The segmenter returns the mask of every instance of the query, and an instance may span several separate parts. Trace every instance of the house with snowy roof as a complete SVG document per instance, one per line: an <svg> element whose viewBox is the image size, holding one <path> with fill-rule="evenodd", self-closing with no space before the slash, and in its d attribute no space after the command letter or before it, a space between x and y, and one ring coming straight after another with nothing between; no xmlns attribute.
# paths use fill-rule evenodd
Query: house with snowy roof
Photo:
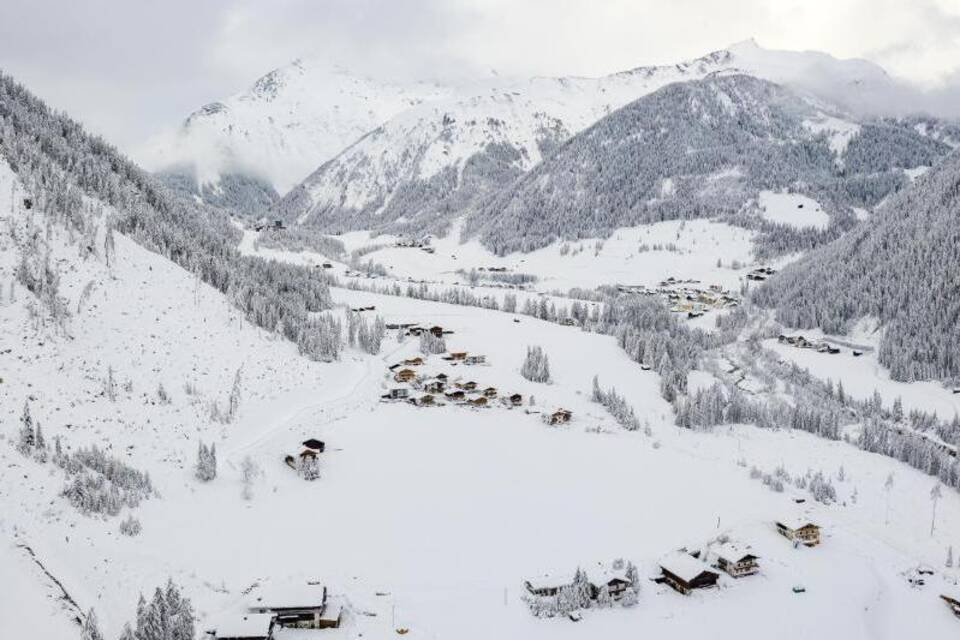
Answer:
<svg viewBox="0 0 960 640"><path fill-rule="evenodd" d="M260 591L248 605L249 613L270 614L275 617L275 624L285 627L302 628L320 628L320 621L327 602L327 590L325 586L317 583L283 584Z"/></svg>
<svg viewBox="0 0 960 640"><path fill-rule="evenodd" d="M776 521L775 525L778 532L791 541L798 542L811 547L820 544L820 527L806 519L794 517L787 519Z"/></svg>
<svg viewBox="0 0 960 640"><path fill-rule="evenodd" d="M759 571L758 557L750 551L749 547L745 547L736 543L726 542L714 550L717 561L717 566L733 577L737 578L754 574Z"/></svg>
<svg viewBox="0 0 960 640"><path fill-rule="evenodd" d="M574 573L555 573L553 574L545 574L529 579L524 582L524 586L531 595L540 596L555 596L564 588L573 585L574 581Z"/></svg>
<svg viewBox="0 0 960 640"><path fill-rule="evenodd" d="M695 589L707 588L715 586L720 575L711 569L707 564L683 551L675 551L660 559L659 564L662 574L661 581L666 583L680 593L688 595Z"/></svg>
<svg viewBox="0 0 960 640"><path fill-rule="evenodd" d="M594 598L599 593L601 588L606 587L608 592L613 600L618 600L624 595L628 588L634 586L633 582L628 574L627 567L623 562L613 565L601 565L596 569L589 571L590 580Z"/></svg>

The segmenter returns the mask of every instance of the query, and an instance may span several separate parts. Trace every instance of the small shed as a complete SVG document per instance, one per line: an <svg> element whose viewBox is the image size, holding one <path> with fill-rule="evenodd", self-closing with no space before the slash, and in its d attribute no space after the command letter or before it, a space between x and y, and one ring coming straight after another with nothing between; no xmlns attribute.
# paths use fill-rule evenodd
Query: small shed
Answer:
<svg viewBox="0 0 960 640"><path fill-rule="evenodd" d="M682 551L676 551L662 558L659 563L662 574L662 580L680 593L687 595L695 589L707 588L715 586L720 575L711 569L703 562Z"/></svg>
<svg viewBox="0 0 960 640"><path fill-rule="evenodd" d="M791 518L775 522L776 529L783 536L792 541L801 543L809 547L815 546L820 543L820 527L817 525L803 518Z"/></svg>
<svg viewBox="0 0 960 640"><path fill-rule="evenodd" d="M338 598L330 598L327 602L318 620L318 628L322 629L331 628L340 628L344 606L342 601Z"/></svg>
<svg viewBox="0 0 960 640"><path fill-rule="evenodd" d="M443 336L444 332L443 328L437 325L430 327L429 332L435 336L435 337L439 338Z"/></svg>

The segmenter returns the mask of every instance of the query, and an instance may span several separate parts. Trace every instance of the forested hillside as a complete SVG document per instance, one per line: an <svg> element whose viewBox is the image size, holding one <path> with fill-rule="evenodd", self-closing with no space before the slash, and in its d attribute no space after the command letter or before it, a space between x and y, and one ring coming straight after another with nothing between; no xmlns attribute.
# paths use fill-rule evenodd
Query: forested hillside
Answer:
<svg viewBox="0 0 960 640"><path fill-rule="evenodd" d="M846 333L855 321L866 316L879 318L884 328L878 357L896 380L960 379L960 272L956 269L960 259L960 154L955 153L889 202L868 222L837 241L810 254L788 268L754 294L755 301L777 309L777 319L791 327L806 328L820 327L830 333Z"/></svg>
<svg viewBox="0 0 960 640"><path fill-rule="evenodd" d="M217 209L174 194L98 137L88 135L81 126L65 115L52 110L8 76L0 74L0 151L26 186L35 204L79 236L95 234L100 214L91 210L85 195L116 209L115 217L108 222L110 234L115 229L188 270L232 299L252 323L276 331L298 344L303 352L317 358L330 358L335 352L333 332L326 329L326 321L310 314L329 308L330 300L326 281L306 268L241 256L237 249L240 233L226 214ZM56 274L50 273L42 255L26 255L18 277L33 292L47 289L45 299L56 301Z"/></svg>
<svg viewBox="0 0 960 640"><path fill-rule="evenodd" d="M817 199L835 219L834 224L852 224L849 206L869 208L908 182L902 169L932 164L949 151L949 146L897 123L858 123L841 119L821 105L770 82L746 75L715 75L703 80L673 84L642 98L609 115L565 144L557 153L486 203L470 220L465 233L480 235L485 245L500 254L536 249L556 240L606 236L616 228L667 219L736 215L763 190L793 189Z"/></svg>

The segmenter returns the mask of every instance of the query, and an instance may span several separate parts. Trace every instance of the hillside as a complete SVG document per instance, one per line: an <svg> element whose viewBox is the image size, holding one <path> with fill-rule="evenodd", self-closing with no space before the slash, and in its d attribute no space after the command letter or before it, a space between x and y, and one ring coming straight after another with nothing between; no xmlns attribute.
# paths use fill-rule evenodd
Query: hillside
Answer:
<svg viewBox="0 0 960 640"><path fill-rule="evenodd" d="M859 123L771 82L745 75L719 74L701 80L669 85L618 110L571 139L557 153L485 203L467 222L466 235L479 234L485 244L499 254L539 248L559 239L604 237L617 228L667 219L727 216L749 211L763 191L799 191L815 198L842 229L852 224L851 207L869 208L908 182L904 169L935 163L950 148L907 127L890 124Z"/></svg>
<svg viewBox="0 0 960 640"><path fill-rule="evenodd" d="M880 362L889 368L894 380L960 379L960 331L957 320L960 315L960 290L956 267L960 252L960 155L954 153L944 163L918 178L911 188L903 191L878 210L871 220L845 237L804 257L757 291L753 297L762 304L777 309L777 319L789 326L807 329L817 327L831 333L846 333L862 318L878 318L884 329L879 351Z"/></svg>

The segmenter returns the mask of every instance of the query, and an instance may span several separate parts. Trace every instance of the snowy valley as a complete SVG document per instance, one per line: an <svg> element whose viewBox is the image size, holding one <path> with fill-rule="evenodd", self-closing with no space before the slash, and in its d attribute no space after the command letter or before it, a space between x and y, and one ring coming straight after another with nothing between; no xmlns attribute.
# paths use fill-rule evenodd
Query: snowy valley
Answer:
<svg viewBox="0 0 960 640"><path fill-rule="evenodd" d="M960 631L960 340L955 327L960 166L946 120L928 128L906 119L853 113L889 90L887 76L871 63L763 50L750 41L679 66L641 68L607 77L389 86L300 62L264 77L249 91L192 114L167 158L191 165L192 186L146 172L0 74L0 569L10 587L0 601L0 637L54 640L247 640L570 638L952 638ZM222 191L232 178L258 193L241 208Z"/></svg>

